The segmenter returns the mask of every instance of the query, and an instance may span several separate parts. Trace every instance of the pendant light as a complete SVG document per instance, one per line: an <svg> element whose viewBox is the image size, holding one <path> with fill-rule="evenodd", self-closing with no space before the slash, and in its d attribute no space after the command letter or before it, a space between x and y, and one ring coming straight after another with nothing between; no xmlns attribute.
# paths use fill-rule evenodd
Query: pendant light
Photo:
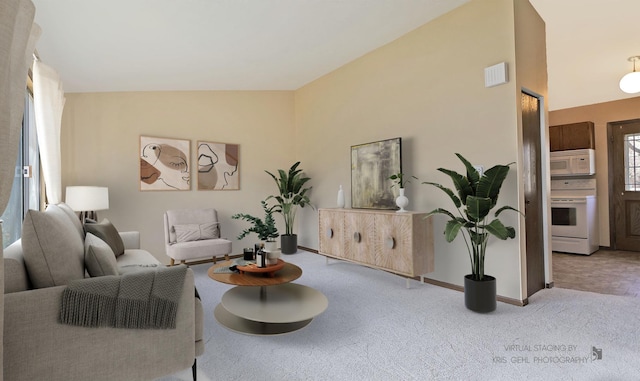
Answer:
<svg viewBox="0 0 640 381"><path fill-rule="evenodd" d="M620 81L619 85L621 90L627 93L631 94L640 92L640 72L636 72L636 61L640 61L640 56L633 56L629 58L628 57L628 61L633 62L633 72L626 74Z"/></svg>

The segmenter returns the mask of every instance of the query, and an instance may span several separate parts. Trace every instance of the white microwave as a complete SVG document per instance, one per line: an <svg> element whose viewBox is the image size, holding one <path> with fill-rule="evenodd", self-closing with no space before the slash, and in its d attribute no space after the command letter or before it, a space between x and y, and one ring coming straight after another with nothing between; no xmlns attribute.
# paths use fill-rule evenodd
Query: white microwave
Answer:
<svg viewBox="0 0 640 381"><path fill-rule="evenodd" d="M551 177L574 176L592 175L595 174L595 151L592 149L577 149L579 150L556 151L550 153L550 171Z"/></svg>

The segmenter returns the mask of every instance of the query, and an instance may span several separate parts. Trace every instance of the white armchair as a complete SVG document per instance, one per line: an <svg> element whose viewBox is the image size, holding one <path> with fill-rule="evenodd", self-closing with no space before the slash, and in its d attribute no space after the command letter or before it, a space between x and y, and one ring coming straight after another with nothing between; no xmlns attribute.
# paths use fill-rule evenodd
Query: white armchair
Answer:
<svg viewBox="0 0 640 381"><path fill-rule="evenodd" d="M192 209L168 210L164 215L164 227L166 254L170 257L172 266L178 262L182 264L196 264L208 262L216 262L218 257L223 257L228 260L232 249L232 242L220 237L220 228L216 210L212 208L206 209Z"/></svg>

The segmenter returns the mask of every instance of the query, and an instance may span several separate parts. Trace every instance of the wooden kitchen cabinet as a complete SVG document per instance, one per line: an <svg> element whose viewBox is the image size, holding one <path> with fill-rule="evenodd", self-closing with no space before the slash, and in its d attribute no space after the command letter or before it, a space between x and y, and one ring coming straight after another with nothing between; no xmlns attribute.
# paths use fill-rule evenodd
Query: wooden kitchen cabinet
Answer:
<svg viewBox="0 0 640 381"><path fill-rule="evenodd" d="M595 139L594 122L579 122L581 123L576 123L552 126L549 127L550 145L550 152L569 150L595 148Z"/></svg>
<svg viewBox="0 0 640 381"><path fill-rule="evenodd" d="M319 209L319 253L331 257L341 259L411 277L422 275L434 271L434 253L432 217L425 218L427 213L410 212L398 213L394 211L389 211L354 209Z"/></svg>

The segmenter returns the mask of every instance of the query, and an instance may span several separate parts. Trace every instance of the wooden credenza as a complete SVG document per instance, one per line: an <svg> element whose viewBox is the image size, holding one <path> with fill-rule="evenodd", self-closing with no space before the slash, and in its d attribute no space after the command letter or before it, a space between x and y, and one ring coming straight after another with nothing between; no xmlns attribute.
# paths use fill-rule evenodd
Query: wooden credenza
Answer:
<svg viewBox="0 0 640 381"><path fill-rule="evenodd" d="M397 213L393 211L354 209L319 209L319 250L320 254L411 277L419 276L434 271L434 254L432 217L425 218L427 213L409 212Z"/></svg>

